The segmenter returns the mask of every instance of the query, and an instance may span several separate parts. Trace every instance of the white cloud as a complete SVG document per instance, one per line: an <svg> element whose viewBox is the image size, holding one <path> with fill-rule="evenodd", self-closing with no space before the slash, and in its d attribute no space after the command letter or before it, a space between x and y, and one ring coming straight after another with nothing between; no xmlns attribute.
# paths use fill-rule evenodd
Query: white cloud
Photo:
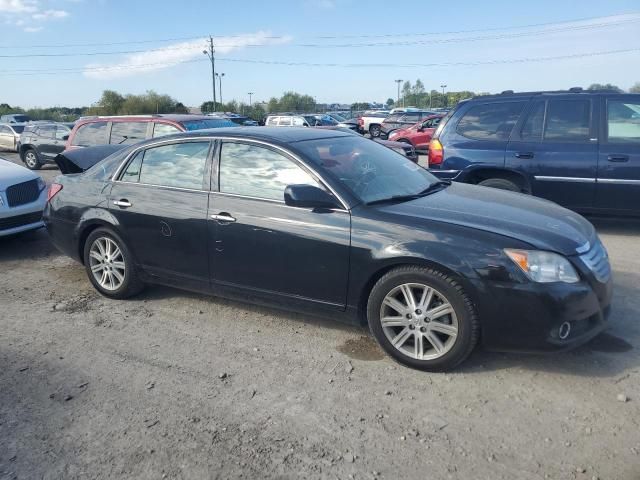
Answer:
<svg viewBox="0 0 640 480"><path fill-rule="evenodd" d="M173 44L165 47L126 55L122 61L110 64L98 63L85 65L84 75L89 78L102 79L120 78L163 69L185 62L203 57L203 50L207 49L208 39L204 38L198 40ZM216 55L221 55L253 45L276 45L291 42L291 36L275 37L268 32L259 31L259 32L226 37L215 37L214 42Z"/></svg>
<svg viewBox="0 0 640 480"><path fill-rule="evenodd" d="M49 0L0 0L0 17L6 24L20 27L26 32L34 32L42 30L42 26L26 26L27 21L44 22L51 20L61 19L69 16L69 12L65 10L46 8Z"/></svg>
<svg viewBox="0 0 640 480"><path fill-rule="evenodd" d="M36 0L0 0L0 13L7 13L11 14L24 13L30 13L38 11L38 5Z"/></svg>
<svg viewBox="0 0 640 480"><path fill-rule="evenodd" d="M25 27L23 30L28 33L33 33L41 31L44 28L40 26L41 27Z"/></svg>
<svg viewBox="0 0 640 480"><path fill-rule="evenodd" d="M32 15L33 20L39 20L58 19L67 17L70 14L66 11L62 10L44 10Z"/></svg>

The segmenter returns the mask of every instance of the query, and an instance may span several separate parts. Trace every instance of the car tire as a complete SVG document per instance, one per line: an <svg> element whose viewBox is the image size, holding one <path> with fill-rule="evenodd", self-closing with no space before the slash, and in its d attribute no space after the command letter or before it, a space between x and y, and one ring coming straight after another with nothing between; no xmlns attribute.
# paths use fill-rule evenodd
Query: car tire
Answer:
<svg viewBox="0 0 640 480"><path fill-rule="evenodd" d="M38 154L35 149L31 148L26 148L24 154L24 162L26 167L31 170L39 170L42 166L42 164Z"/></svg>
<svg viewBox="0 0 640 480"><path fill-rule="evenodd" d="M480 329L476 311L470 298L459 283L449 275L434 269L416 266L407 266L391 270L378 280L370 294L367 306L367 317L370 328L374 336L383 349L393 358L401 364L420 370L437 372L450 370L458 365L468 357L477 343ZM412 300L407 300L407 295L411 295Z"/></svg>
<svg viewBox="0 0 640 480"><path fill-rule="evenodd" d="M518 185L511 181L503 178L489 178L478 183L478 185L493 188L511 191L514 192L522 192L522 189Z"/></svg>
<svg viewBox="0 0 640 480"><path fill-rule="evenodd" d="M377 125L373 124L375 125L370 125L369 129L369 133L372 138L376 138L380 136L381 132L381 128L380 125Z"/></svg>
<svg viewBox="0 0 640 480"><path fill-rule="evenodd" d="M115 299L124 299L135 295L144 289L144 283L139 279L131 252L120 236L110 229L106 228L98 228L90 233L85 243L83 255L85 267L89 279L98 292L107 297Z"/></svg>

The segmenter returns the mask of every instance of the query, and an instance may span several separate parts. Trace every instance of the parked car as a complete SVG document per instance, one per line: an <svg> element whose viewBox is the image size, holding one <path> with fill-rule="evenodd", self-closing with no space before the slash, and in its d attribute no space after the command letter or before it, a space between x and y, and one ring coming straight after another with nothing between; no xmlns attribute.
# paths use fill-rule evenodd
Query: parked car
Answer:
<svg viewBox="0 0 640 480"><path fill-rule="evenodd" d="M46 184L38 175L19 165L0 158L0 237L11 235L43 227L42 216L43 209L46 202L47 194Z"/></svg>
<svg viewBox="0 0 640 480"><path fill-rule="evenodd" d="M10 124L0 124L0 149L8 150L13 151L17 151L18 146L21 134L25 127L25 124L18 124L14 123Z"/></svg>
<svg viewBox="0 0 640 480"><path fill-rule="evenodd" d="M389 112L384 110L378 111L367 111L363 113L361 117L358 118L359 129L359 133L368 133L374 138L380 136L380 127L383 121L389 114Z"/></svg>
<svg viewBox="0 0 640 480"><path fill-rule="evenodd" d="M430 145L428 163L438 177L530 194L551 200L575 211L590 213L639 214L640 210L640 95L603 91L587 91L572 89L568 91L516 93L510 91L497 95L477 97L460 103L440 124Z"/></svg>
<svg viewBox="0 0 640 480"><path fill-rule="evenodd" d="M311 123L302 115L292 114L277 114L275 115L268 115L265 120L265 126L276 127L310 127Z"/></svg>
<svg viewBox="0 0 640 480"><path fill-rule="evenodd" d="M400 142L385 140L378 138L372 138L370 139L404 156L413 162L418 164L419 157L416 151L411 144L404 142ZM327 129L332 129L352 134L353 135L362 136L358 132L342 127L336 126L334 127L321 127Z"/></svg>
<svg viewBox="0 0 640 480"><path fill-rule="evenodd" d="M27 125L22 132L17 150L21 159L30 170L39 170L44 164L53 163L55 156L64 150L71 131L68 127L62 124L52 123L39 123Z"/></svg>
<svg viewBox="0 0 640 480"><path fill-rule="evenodd" d="M445 114L437 114L429 116L410 127L393 131L388 137L389 140L410 143L417 151L427 153L429 144L438 124Z"/></svg>
<svg viewBox="0 0 640 480"><path fill-rule="evenodd" d="M439 180L427 171L377 143L349 133L311 128L246 127L185 133L143 142L118 151L81 174L59 177L51 187L43 218L54 245L84 265L90 282L102 295L119 300L136 294L147 284L156 283L319 314L369 327L384 350L401 363L424 370L447 370L466 359L478 341L493 350L553 351L576 347L605 329L613 291L607 254L592 225L579 215L546 201L516 193ZM83 161L86 151L78 150L63 154Z"/></svg>
<svg viewBox="0 0 640 480"><path fill-rule="evenodd" d="M237 126L231 121L224 118L215 118L204 115L172 114L161 114L159 115L106 116L88 117L78 121L69 136L65 148L69 149L107 144L133 144L145 139L158 137L180 132L214 128Z"/></svg>
<svg viewBox="0 0 640 480"><path fill-rule="evenodd" d="M30 122L31 118L27 115L19 113L15 113L13 114L7 114L0 116L0 123L23 123Z"/></svg>
<svg viewBox="0 0 640 480"><path fill-rule="evenodd" d="M239 125L244 126L257 126L258 122L246 116L235 113L225 113L210 113L206 115L220 118L224 118L229 120Z"/></svg>
<svg viewBox="0 0 640 480"><path fill-rule="evenodd" d="M384 119L380 126L380 135L385 138L394 131L400 129L412 126L426 118L432 116L434 113L430 111L418 110L407 110L409 111L394 113Z"/></svg>

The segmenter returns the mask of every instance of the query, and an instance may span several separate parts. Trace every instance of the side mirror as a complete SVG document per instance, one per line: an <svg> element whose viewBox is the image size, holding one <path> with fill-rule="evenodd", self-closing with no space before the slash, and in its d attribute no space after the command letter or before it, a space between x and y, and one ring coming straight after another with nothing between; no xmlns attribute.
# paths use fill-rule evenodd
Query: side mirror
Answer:
<svg viewBox="0 0 640 480"><path fill-rule="evenodd" d="M290 185L285 188L284 194L285 204L292 207L309 208L322 208L326 209L337 208L338 205L334 197L322 189L315 186L309 185L295 184L297 185Z"/></svg>
<svg viewBox="0 0 640 480"><path fill-rule="evenodd" d="M62 138L62 140L67 141L69 139L69 135L64 135Z"/></svg>

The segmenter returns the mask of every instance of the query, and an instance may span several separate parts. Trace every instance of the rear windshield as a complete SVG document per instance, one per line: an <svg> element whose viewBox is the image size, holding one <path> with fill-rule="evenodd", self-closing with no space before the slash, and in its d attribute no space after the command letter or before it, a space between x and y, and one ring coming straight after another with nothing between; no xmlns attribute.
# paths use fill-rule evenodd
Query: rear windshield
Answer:
<svg viewBox="0 0 640 480"><path fill-rule="evenodd" d="M13 130L17 133L21 133L23 132L25 127L23 126L12 126Z"/></svg>
<svg viewBox="0 0 640 480"><path fill-rule="evenodd" d="M12 115L10 120L14 122L26 122L30 121L30 117L29 117L26 115Z"/></svg>
<svg viewBox="0 0 640 480"><path fill-rule="evenodd" d="M226 119L221 119L214 118L210 119L192 120L180 122L186 130L189 131L214 128L229 127L233 127L238 125L233 122Z"/></svg>

